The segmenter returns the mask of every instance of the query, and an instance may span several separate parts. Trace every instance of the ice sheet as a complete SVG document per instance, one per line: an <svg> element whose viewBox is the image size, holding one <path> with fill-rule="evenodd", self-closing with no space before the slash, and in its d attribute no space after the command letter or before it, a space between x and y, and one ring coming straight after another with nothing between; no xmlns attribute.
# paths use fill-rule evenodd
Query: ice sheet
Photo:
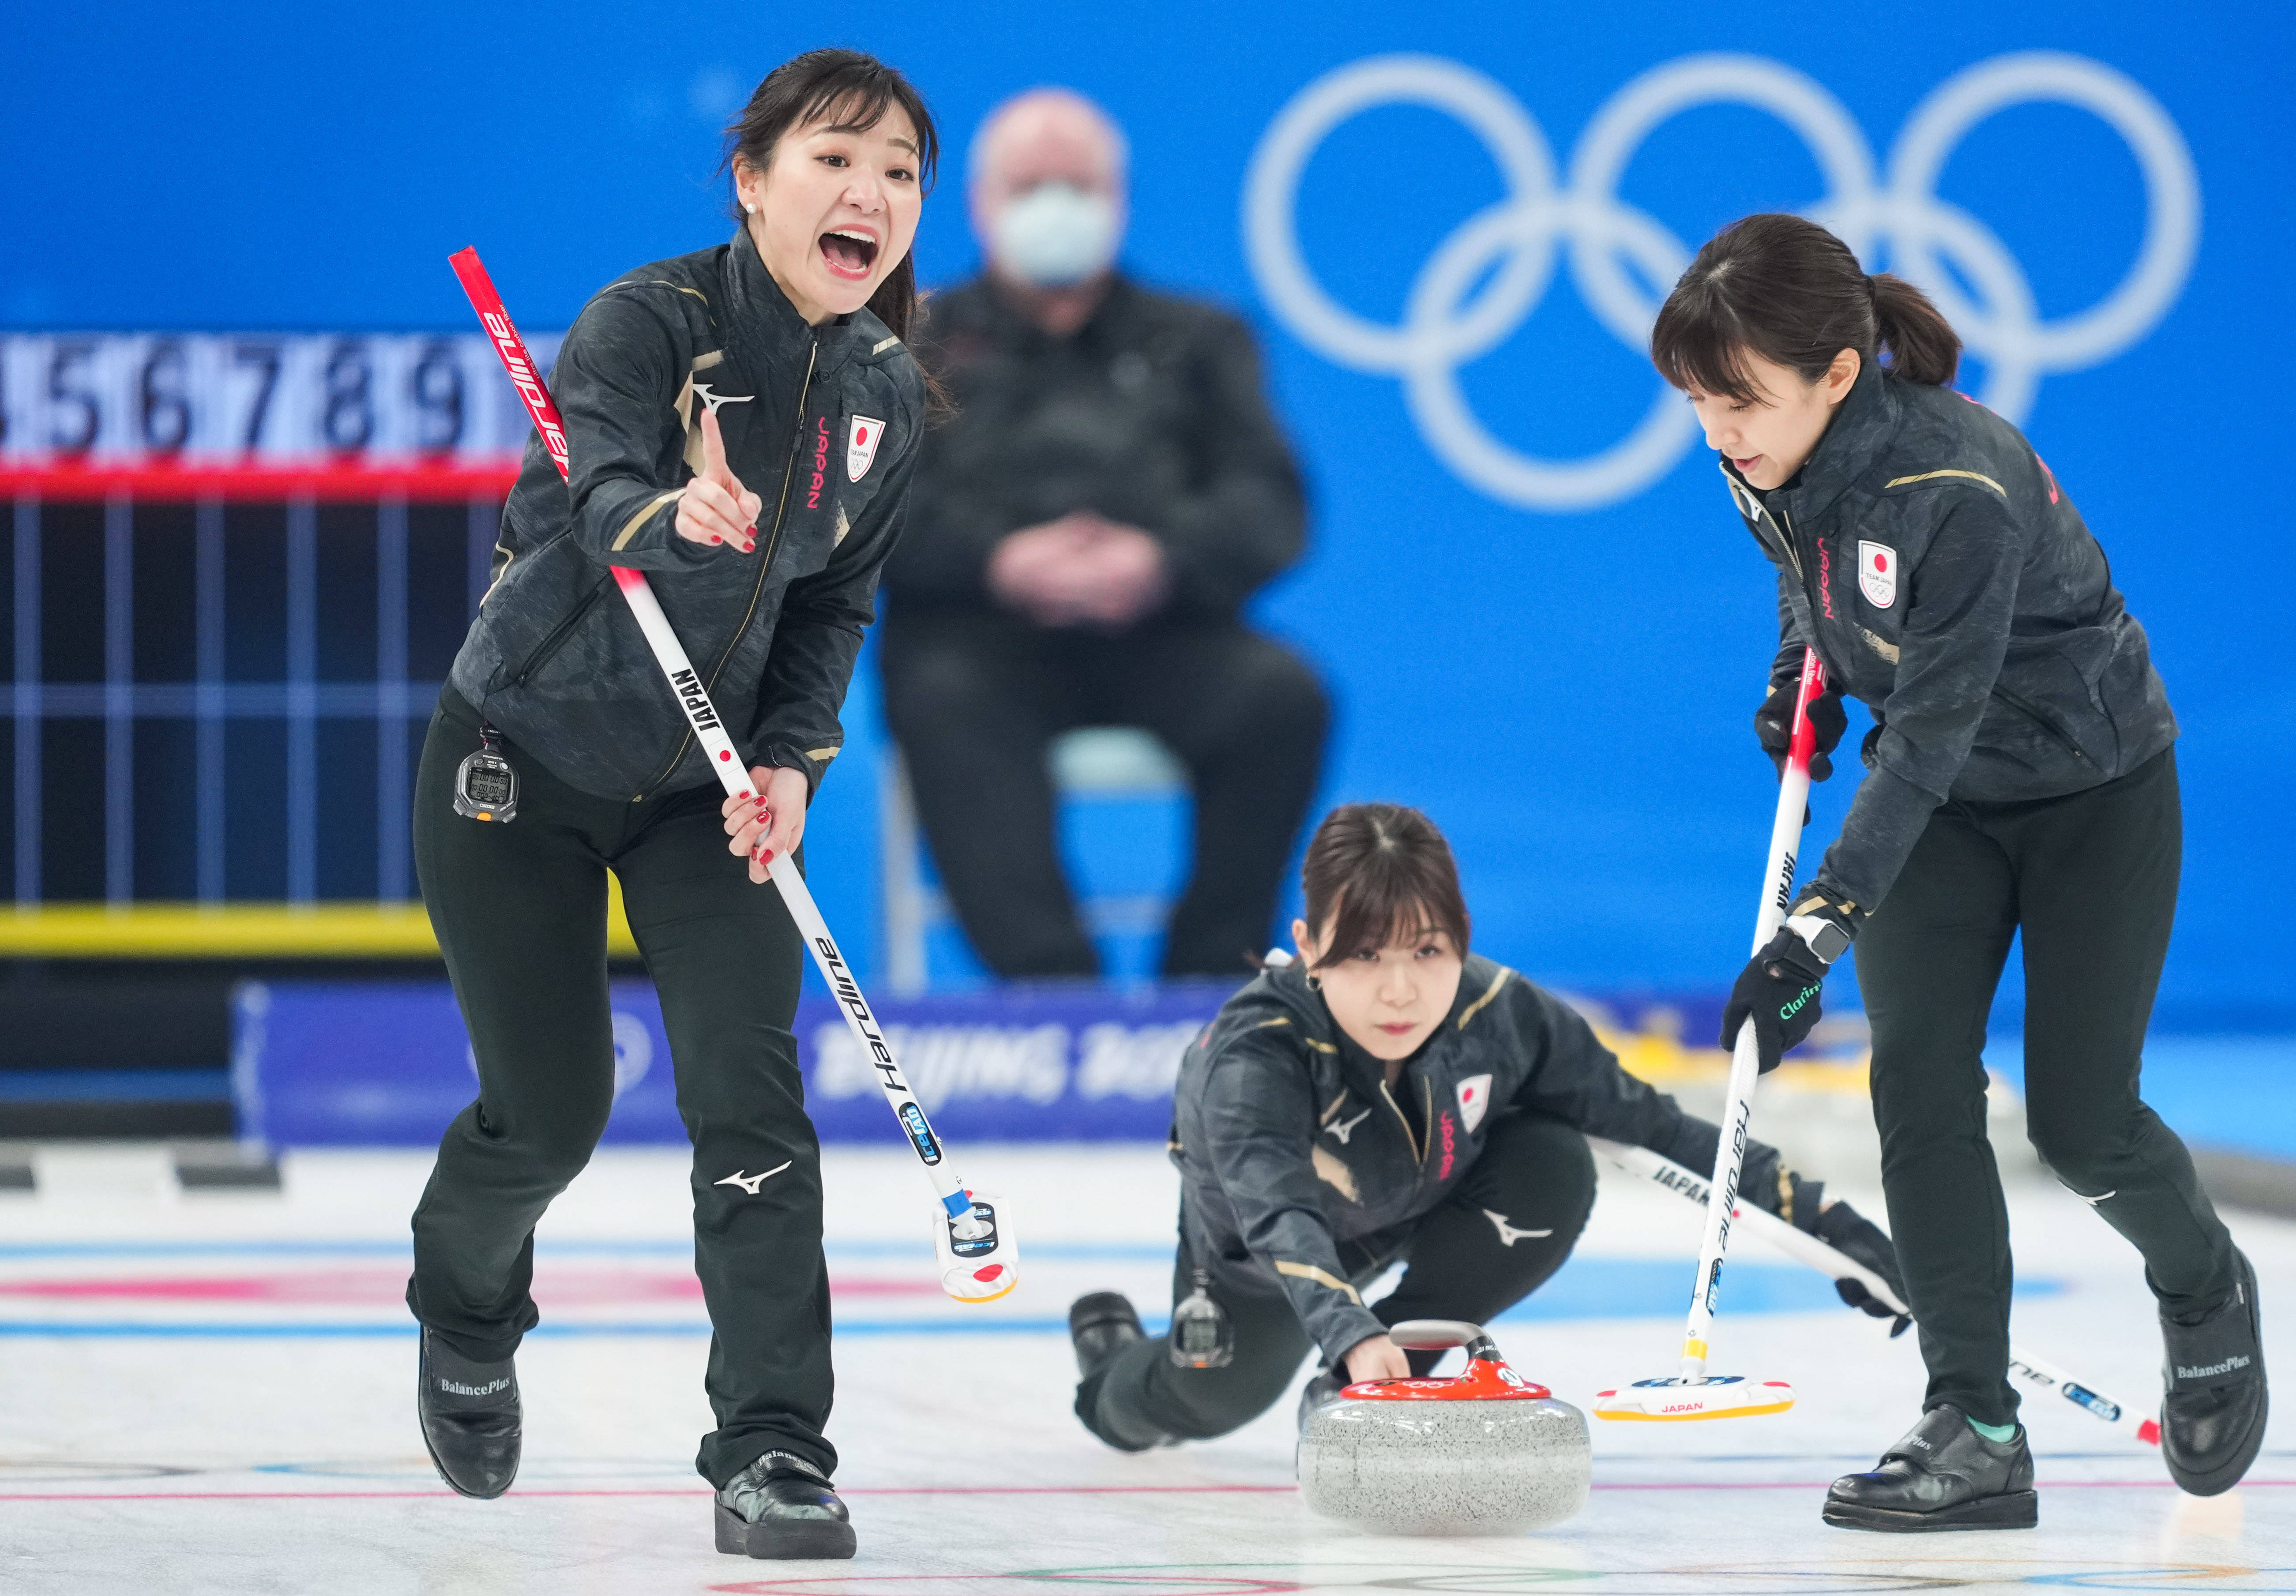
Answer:
<svg viewBox="0 0 2296 1596"><path fill-rule="evenodd" d="M2043 1491L2040 1530L1903 1539L1827 1529L1816 1517L1825 1481L1865 1465L1917 1416L1919 1356L1749 1244L1725 1283L1716 1366L1792 1379L1801 1400L1789 1416L1686 1428L1595 1426L1595 1493L1580 1518L1536 1537L1456 1542L1384 1541L1310 1518L1292 1486L1290 1403L1221 1441L1127 1457L1099 1445L1068 1412L1074 1372L1060 1320L1076 1293L1121 1288L1157 1318L1168 1287L1174 1183L1157 1149L966 1148L968 1178L1013 1199L1028 1252L1021 1291L986 1309L950 1305L932 1289L924 1191L898 1150L832 1149L826 1167L840 1392L832 1431L862 1549L847 1565L750 1563L712 1551L706 1486L691 1473L707 1337L691 1281L683 1158L652 1150L603 1154L545 1220L537 1249L544 1329L520 1355L528 1412L526 1465L511 1495L490 1504L450 1496L425 1461L412 1420L412 1336L400 1305L406 1214L428 1169L422 1155L335 1153L291 1157L283 1196L175 1194L158 1151L126 1148L44 1155L40 1195L0 1200L0 1591L12 1592L772 1592L791 1596L985 1596L1074 1589L1188 1595L1337 1590L1818 1592L2042 1585L2128 1591L2296 1591L2296 1451L2284 1420L2242 1490L2204 1503L2170 1487L2157 1457L2063 1403L2028 1401ZM1696 1211L1661 1192L1607 1181L1592 1227L1540 1313L1498 1327L1510 1360L1582 1407L1601 1385L1668 1370L1696 1240ZM2134 1255L2076 1199L2038 1183L2012 1191L2021 1272L2046 1287L2019 1299L2017 1335L2097 1386L2143 1406L2157 1402L2158 1339ZM2296 1276L2296 1224L2233 1216L2264 1285L2269 1355L2285 1370L2296 1346L2275 1305Z"/></svg>

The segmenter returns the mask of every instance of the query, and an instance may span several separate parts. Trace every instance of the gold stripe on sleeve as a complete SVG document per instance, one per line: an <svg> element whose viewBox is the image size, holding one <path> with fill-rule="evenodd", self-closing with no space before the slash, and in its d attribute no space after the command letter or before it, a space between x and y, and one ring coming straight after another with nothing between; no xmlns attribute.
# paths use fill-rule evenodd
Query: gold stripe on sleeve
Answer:
<svg viewBox="0 0 2296 1596"><path fill-rule="evenodd" d="M1956 469L1945 469L1897 478L1884 484L1885 490L1940 479L1958 479L1974 480L1988 487L2006 500L2009 496L2001 484L1988 476L1970 471Z"/></svg>
<svg viewBox="0 0 2296 1596"><path fill-rule="evenodd" d="M681 488L659 495L638 511L626 524L611 546L611 552L619 552L624 549L644 522L665 503L682 498L685 489Z"/></svg>
<svg viewBox="0 0 2296 1596"><path fill-rule="evenodd" d="M1362 1305L1362 1297L1353 1286L1316 1265L1280 1260L1275 1265L1278 1273L1291 1277L1304 1279L1343 1293L1357 1305Z"/></svg>

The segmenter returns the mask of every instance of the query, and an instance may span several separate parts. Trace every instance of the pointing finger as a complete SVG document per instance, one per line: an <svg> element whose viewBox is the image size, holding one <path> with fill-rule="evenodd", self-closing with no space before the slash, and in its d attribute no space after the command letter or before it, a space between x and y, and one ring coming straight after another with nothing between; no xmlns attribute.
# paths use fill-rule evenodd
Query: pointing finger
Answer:
<svg viewBox="0 0 2296 1596"><path fill-rule="evenodd" d="M703 476L728 486L729 491L739 492L739 487L728 468L719 421L714 408L705 407L701 422L704 457Z"/></svg>

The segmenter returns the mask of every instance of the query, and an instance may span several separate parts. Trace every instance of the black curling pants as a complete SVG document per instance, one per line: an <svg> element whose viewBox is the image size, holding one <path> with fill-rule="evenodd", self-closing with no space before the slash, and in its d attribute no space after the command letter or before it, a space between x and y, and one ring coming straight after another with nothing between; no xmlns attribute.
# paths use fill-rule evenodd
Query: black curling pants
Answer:
<svg viewBox="0 0 2296 1596"><path fill-rule="evenodd" d="M1583 1134L1560 1120L1518 1111L1496 1125L1479 1160L1442 1202L1406 1228L1341 1248L1355 1287L1368 1285L1398 1259L1408 1260L1401 1281L1371 1310L1386 1325L1430 1317L1486 1323L1531 1293L1563 1264L1583 1229L1595 1200L1596 1173ZM1126 1348L1078 1388L1077 1412L1089 1429L1113 1446L1138 1451L1168 1438L1205 1439L1228 1433L1259 1416L1281 1395L1312 1345L1282 1285L1271 1273L1213 1261L1209 1293L1230 1316L1235 1349L1231 1363L1217 1370L1175 1367L1166 1337L1148 1338ZM1174 1303L1193 1293L1195 1264L1184 1242L1174 1270ZM1414 1374L1431 1370L1441 1353L1408 1353Z"/></svg>
<svg viewBox="0 0 2296 1596"><path fill-rule="evenodd" d="M714 1330L705 1383L718 1424L700 1447L698 1471L719 1486L764 1452L786 1451L829 1476L837 1456L822 1434L832 1404L830 1303L824 1260L817 1141L805 1109L792 1026L804 954L799 933L775 888L750 882L744 861L728 853L715 787L632 803L594 797L562 783L512 742L504 747L521 780L518 814L508 825L465 819L450 808L455 769L478 744L475 716L452 696L433 717L418 773L414 825L420 882L472 1042L480 1094L449 1125L414 1220L414 1266L407 1297L415 1317L462 1355L491 1362L510 1356L539 1317L529 1291L534 1226L554 1198L582 1170L605 1126L613 1095L614 1062L606 968L607 872L619 878L627 916L660 994L682 1119L692 1139L695 1265Z"/></svg>
<svg viewBox="0 0 2296 1596"><path fill-rule="evenodd" d="M2188 1314L2218 1306L2233 1290L2233 1242L2198 1183L2185 1147L2138 1096L2142 1047L2170 930L2181 864L2181 816L2173 749L2116 780L2068 797L2017 803L1951 803L1938 811L1856 945L1857 970L1873 1031L1872 1084L1890 1220L1930 1378L1925 1406L1951 1403L1984 1423L2011 1424L2019 1399L2007 1379L2012 1257L2004 1198L1986 1127L1986 1076L1980 1058L1990 1006L2013 936L2021 931L2026 978L2025 1092L2030 1138L2055 1176L2137 1248L2164 1313Z"/></svg>
<svg viewBox="0 0 2296 1596"><path fill-rule="evenodd" d="M1284 870L1319 778L1330 706L1312 669L1292 651L1232 619L1159 620L1119 634L1038 627L998 613L905 612L897 606L882 632L885 713L907 762L918 814L956 915L982 961L1004 978L1095 976L1099 964L1059 859L1047 749L1055 735L1085 725L1144 727L1185 765L1193 798L1193 859L1187 883L1168 920L1161 963L1164 976L1237 976L1268 945Z"/></svg>

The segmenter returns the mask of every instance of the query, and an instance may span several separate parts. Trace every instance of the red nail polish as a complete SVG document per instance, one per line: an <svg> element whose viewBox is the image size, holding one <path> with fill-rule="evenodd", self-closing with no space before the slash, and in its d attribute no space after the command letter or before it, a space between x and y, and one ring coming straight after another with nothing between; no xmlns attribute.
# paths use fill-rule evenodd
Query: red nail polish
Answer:
<svg viewBox="0 0 2296 1596"><path fill-rule="evenodd" d="M713 544L722 544L723 540L722 537L717 535L712 535L710 540Z"/></svg>

